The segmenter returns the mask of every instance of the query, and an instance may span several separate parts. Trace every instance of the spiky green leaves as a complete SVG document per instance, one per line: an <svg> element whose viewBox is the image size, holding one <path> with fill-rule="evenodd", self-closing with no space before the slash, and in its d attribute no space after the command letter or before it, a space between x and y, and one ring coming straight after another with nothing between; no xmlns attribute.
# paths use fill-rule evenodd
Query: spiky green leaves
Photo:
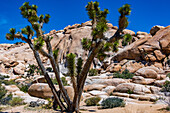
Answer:
<svg viewBox="0 0 170 113"><path fill-rule="evenodd" d="M132 38L133 37L129 34L125 34L123 38L122 45L125 46L129 43L127 42L130 42Z"/></svg>
<svg viewBox="0 0 170 113"><path fill-rule="evenodd" d="M118 9L119 13L122 15L130 15L131 11L130 5L128 4L126 4L124 5Z"/></svg>
<svg viewBox="0 0 170 113"><path fill-rule="evenodd" d="M48 23L49 21L50 15L48 14L46 14L44 20L45 23Z"/></svg>
<svg viewBox="0 0 170 113"><path fill-rule="evenodd" d="M82 44L83 49L87 51L88 50L91 48L92 43L90 39L84 38L83 38L81 42Z"/></svg>
<svg viewBox="0 0 170 113"><path fill-rule="evenodd" d="M79 75L82 69L83 61L81 57L77 59L77 66L76 64L77 71L77 75Z"/></svg>
<svg viewBox="0 0 170 113"><path fill-rule="evenodd" d="M124 5L118 9L118 10L121 15L119 18L119 28L121 29L125 29L128 25L129 24L128 20L129 19L125 16L130 15L131 11L130 5L126 4Z"/></svg>
<svg viewBox="0 0 170 113"><path fill-rule="evenodd" d="M35 22L39 22L39 23L43 22L44 23L48 23L49 21L50 15L48 14L47 13L44 18L44 15L40 15L38 18L37 11L38 6L33 4L32 6L28 4L30 3L29 2L25 2L19 9L21 10L21 15L22 13L23 17L29 19L27 20L33 24Z"/></svg>
<svg viewBox="0 0 170 113"><path fill-rule="evenodd" d="M6 39L10 40L14 40L14 36L16 31L15 28L12 28L8 31L11 32L6 34Z"/></svg>
<svg viewBox="0 0 170 113"><path fill-rule="evenodd" d="M58 56L59 48L58 48L54 50L53 53L54 58L57 59Z"/></svg>
<svg viewBox="0 0 170 113"><path fill-rule="evenodd" d="M75 59L76 55L72 53L68 54L67 55L67 60L68 66L67 67L69 71L69 75L71 76L75 76L76 71L75 73L76 68L75 63Z"/></svg>
<svg viewBox="0 0 170 113"><path fill-rule="evenodd" d="M94 30L93 28L92 35L96 38L100 37L96 35L100 35L104 33L107 29L107 24L106 26L107 21L106 18L108 13L109 13L108 9L104 9L104 11L101 11L99 6L99 2L95 1L97 2L88 2L88 6L87 4L86 9L88 12L89 18L92 19L92 24L96 24L96 28Z"/></svg>
<svg viewBox="0 0 170 113"><path fill-rule="evenodd" d="M42 37L40 37L34 40L34 48L37 50L41 49L43 47L44 43L44 41Z"/></svg>
<svg viewBox="0 0 170 113"><path fill-rule="evenodd" d="M25 28L21 29L21 33L27 35L32 35L33 36L34 35L34 31L32 30L30 26L26 26Z"/></svg>

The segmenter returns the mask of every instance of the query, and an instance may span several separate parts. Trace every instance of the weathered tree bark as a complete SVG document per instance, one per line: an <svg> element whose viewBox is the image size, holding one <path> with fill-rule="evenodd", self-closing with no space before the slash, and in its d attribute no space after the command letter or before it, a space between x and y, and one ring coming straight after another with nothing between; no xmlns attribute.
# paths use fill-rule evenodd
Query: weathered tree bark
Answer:
<svg viewBox="0 0 170 113"><path fill-rule="evenodd" d="M59 107L60 105L61 111L62 111L66 109L66 108L63 103L60 102L62 102L58 93L56 89L49 76L45 69L45 67L43 65L38 52L34 49L32 42L29 40L27 40L27 42L32 50L34 54L34 56L42 72L44 76L47 81L48 84L51 89L52 93L53 93L54 97L58 103Z"/></svg>

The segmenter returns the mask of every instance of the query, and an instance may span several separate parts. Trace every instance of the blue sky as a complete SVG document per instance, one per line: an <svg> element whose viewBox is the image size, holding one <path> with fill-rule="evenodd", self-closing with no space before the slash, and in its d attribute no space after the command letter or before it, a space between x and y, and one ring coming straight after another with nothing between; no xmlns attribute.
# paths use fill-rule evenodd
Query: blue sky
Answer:
<svg viewBox="0 0 170 113"><path fill-rule="evenodd" d="M14 43L22 40L8 41L5 39L5 35L9 30L12 27L17 28L15 29L19 30L29 24L26 19L25 19L21 17L19 8L23 3L27 1L31 4L39 5L38 6L38 14L50 14L51 16L49 23L44 25L43 30L47 33L51 30L55 29L58 30L62 29L68 25L72 25L76 23L81 23L85 22L89 20L85 7L90 0L0 0L1 7L0 8L0 43ZM152 26L157 25L168 26L170 23L170 10L169 3L170 5L170 0L97 0L100 4L101 9L107 8L110 12L107 19L109 20L109 22L116 26L118 25L118 16L119 18L118 8L127 3L131 5L132 8L132 12L129 18L130 23L127 29L130 29L136 32L139 31L144 31L149 33L150 30Z"/></svg>

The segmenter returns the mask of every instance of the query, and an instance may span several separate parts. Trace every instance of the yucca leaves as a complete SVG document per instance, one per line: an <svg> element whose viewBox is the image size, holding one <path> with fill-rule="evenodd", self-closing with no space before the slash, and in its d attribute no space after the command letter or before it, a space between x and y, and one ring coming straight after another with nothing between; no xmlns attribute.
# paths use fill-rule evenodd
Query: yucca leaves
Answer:
<svg viewBox="0 0 170 113"><path fill-rule="evenodd" d="M75 60L76 55L72 53L68 54L67 55L67 60L68 66L67 67L69 71L69 75L71 76L75 76L76 72L75 69L76 71Z"/></svg>
<svg viewBox="0 0 170 113"><path fill-rule="evenodd" d="M132 37L130 34L125 34L122 41L122 46L126 46L128 43L129 42L131 41Z"/></svg>
<svg viewBox="0 0 170 113"><path fill-rule="evenodd" d="M53 53L54 58L57 59L58 56L59 48L58 48L54 50Z"/></svg>
<svg viewBox="0 0 170 113"><path fill-rule="evenodd" d="M88 50L91 48L92 43L90 39L84 38L83 38L81 42L82 44L83 49L87 51Z"/></svg>
<svg viewBox="0 0 170 113"><path fill-rule="evenodd" d="M86 9L88 12L89 18L92 19L92 23L93 25L95 21L96 22L96 26L94 30L93 28L92 35L93 36L96 38L98 38L97 34L98 35L100 35L107 31L107 29L108 29L106 24L107 22L106 18L108 13L109 13L108 9L104 9L104 11L101 11L99 6L99 2L95 1L97 2L88 2L88 6L87 4Z"/></svg>
<svg viewBox="0 0 170 113"><path fill-rule="evenodd" d="M46 14L44 20L45 23L48 23L49 21L50 15L48 14Z"/></svg>
<svg viewBox="0 0 170 113"><path fill-rule="evenodd" d="M80 56L77 60L77 67L76 65L77 71L77 75L79 75L82 69L83 61L83 60Z"/></svg>
<svg viewBox="0 0 170 113"><path fill-rule="evenodd" d="M34 48L37 50L41 49L43 47L44 43L44 41L42 37L40 37L34 40Z"/></svg>
<svg viewBox="0 0 170 113"><path fill-rule="evenodd" d="M131 11L130 5L128 4L126 4L124 5L118 9L119 13L122 15L130 15Z"/></svg>

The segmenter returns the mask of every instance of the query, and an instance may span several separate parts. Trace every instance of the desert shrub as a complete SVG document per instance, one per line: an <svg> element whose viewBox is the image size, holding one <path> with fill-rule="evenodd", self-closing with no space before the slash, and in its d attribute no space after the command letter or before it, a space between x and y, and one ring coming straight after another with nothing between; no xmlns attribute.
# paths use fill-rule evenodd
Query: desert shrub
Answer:
<svg viewBox="0 0 170 113"><path fill-rule="evenodd" d="M50 98L46 99L48 100L48 104L45 104L41 107L47 109L52 109L53 107L53 100Z"/></svg>
<svg viewBox="0 0 170 113"><path fill-rule="evenodd" d="M128 79L132 79L134 75L134 74L129 72L129 70L125 69L122 73L118 72L113 73L113 78L119 78Z"/></svg>
<svg viewBox="0 0 170 113"><path fill-rule="evenodd" d="M92 97L87 99L86 98L85 102L87 106L94 106L98 105L98 102L102 99L99 97Z"/></svg>
<svg viewBox="0 0 170 113"><path fill-rule="evenodd" d="M3 86L2 86L0 82L0 100L5 96L7 92Z"/></svg>
<svg viewBox="0 0 170 113"><path fill-rule="evenodd" d="M65 77L61 77L61 79L63 83L64 86L68 86L69 84L68 85L67 81ZM56 79L52 79L52 82L57 85L58 85L58 83Z"/></svg>
<svg viewBox="0 0 170 113"><path fill-rule="evenodd" d="M9 101L9 104L12 106L22 105L26 103L23 102L23 99L19 97L13 97L15 98L11 98L13 99Z"/></svg>
<svg viewBox="0 0 170 113"><path fill-rule="evenodd" d="M103 99L101 106L102 104L102 108L109 108L120 107L124 107L125 105L125 103L123 99L117 98L108 98L104 100Z"/></svg>
<svg viewBox="0 0 170 113"><path fill-rule="evenodd" d="M165 81L165 84L163 86L161 91L164 92L170 92L170 81Z"/></svg>
<svg viewBox="0 0 170 113"><path fill-rule="evenodd" d="M166 76L170 78L170 74L169 72Z"/></svg>
<svg viewBox="0 0 170 113"><path fill-rule="evenodd" d="M96 69L90 69L88 73L88 76L97 76L98 72Z"/></svg>
<svg viewBox="0 0 170 113"><path fill-rule="evenodd" d="M129 89L127 92L129 94L133 94L134 92L133 91Z"/></svg>
<svg viewBox="0 0 170 113"><path fill-rule="evenodd" d="M21 86L17 85L20 90L26 93L27 91L28 93L29 86L28 85L24 85L22 84Z"/></svg>
<svg viewBox="0 0 170 113"><path fill-rule="evenodd" d="M5 105L9 104L9 101L12 100L13 95L11 93L9 94L5 97L4 96L1 100L0 98L0 104Z"/></svg>
<svg viewBox="0 0 170 113"><path fill-rule="evenodd" d="M16 84L14 80L0 80L1 85L3 83L6 85L15 85Z"/></svg>
<svg viewBox="0 0 170 113"><path fill-rule="evenodd" d="M42 73L38 66L37 66L33 64L31 66L30 63L27 69L27 77L33 76L34 74L38 74L42 75Z"/></svg>

